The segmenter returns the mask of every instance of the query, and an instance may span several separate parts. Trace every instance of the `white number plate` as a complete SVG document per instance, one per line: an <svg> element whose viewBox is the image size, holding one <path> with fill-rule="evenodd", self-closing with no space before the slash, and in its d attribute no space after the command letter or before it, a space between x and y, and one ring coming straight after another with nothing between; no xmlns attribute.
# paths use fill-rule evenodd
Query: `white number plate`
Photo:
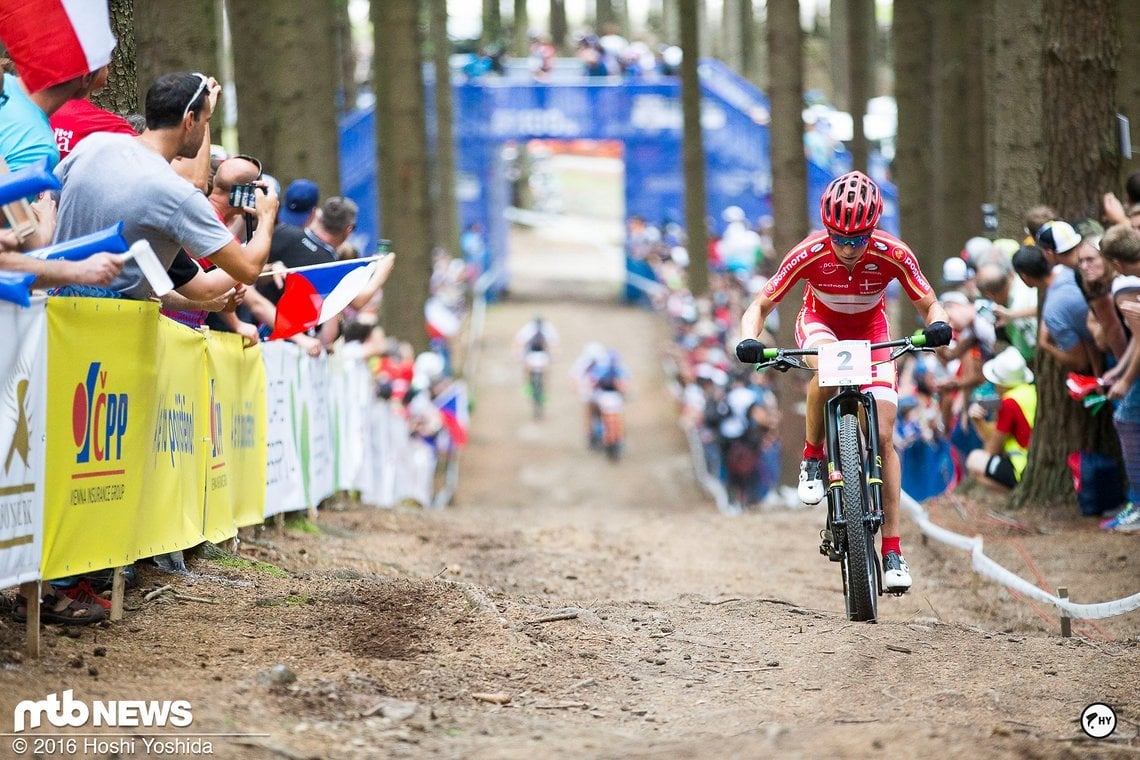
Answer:
<svg viewBox="0 0 1140 760"><path fill-rule="evenodd" d="M872 380L872 370L870 341L842 341L824 345L819 348L818 359L818 381L820 386L854 385L859 386L869 384Z"/></svg>

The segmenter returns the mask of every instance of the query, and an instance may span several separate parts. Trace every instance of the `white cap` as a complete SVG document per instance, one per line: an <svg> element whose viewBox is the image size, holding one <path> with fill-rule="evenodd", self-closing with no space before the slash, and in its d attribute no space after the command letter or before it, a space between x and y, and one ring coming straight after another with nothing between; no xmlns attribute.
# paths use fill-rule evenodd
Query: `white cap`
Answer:
<svg viewBox="0 0 1140 760"><path fill-rule="evenodd" d="M983 364L982 371L984 377L995 385L1010 387L1033 382L1034 374L1027 366L1024 358L1018 350L1011 346Z"/></svg>

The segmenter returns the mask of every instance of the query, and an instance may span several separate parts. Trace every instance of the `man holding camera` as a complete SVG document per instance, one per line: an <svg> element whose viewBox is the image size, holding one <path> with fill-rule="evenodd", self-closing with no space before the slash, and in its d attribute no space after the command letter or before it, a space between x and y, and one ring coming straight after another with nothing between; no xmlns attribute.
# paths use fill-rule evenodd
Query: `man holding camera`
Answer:
<svg viewBox="0 0 1140 760"><path fill-rule="evenodd" d="M229 232L203 193L176 174L170 163L177 157L198 157L221 89L215 80L201 73L185 72L160 76L146 96L146 130L138 138L114 134L94 134L83 141L55 171L62 184L57 239L64 240L97 231L121 220L125 222L124 236L130 244L145 237L168 270L176 290L186 299L168 298L163 304L172 308L194 308L187 303L209 301L234 289L234 281L253 285L267 260L278 204L276 193L270 187L256 194L257 231L245 247ZM132 260L109 288L122 297L146 300L154 294L140 268ZM192 257L208 258L225 273L205 273Z"/></svg>

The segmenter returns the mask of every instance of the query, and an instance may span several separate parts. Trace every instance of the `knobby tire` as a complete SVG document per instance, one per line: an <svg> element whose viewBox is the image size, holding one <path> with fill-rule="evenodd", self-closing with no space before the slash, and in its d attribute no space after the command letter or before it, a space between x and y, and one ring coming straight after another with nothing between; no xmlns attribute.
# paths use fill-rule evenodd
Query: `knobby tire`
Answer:
<svg viewBox="0 0 1140 760"><path fill-rule="evenodd" d="M840 456L840 467L843 477L842 495L844 516L846 521L846 558L843 565L848 616L850 620L873 622L877 616L877 574L874 557L874 536L864 519L867 506L864 487L865 473L862 451L860 426L856 414L846 414L841 417L839 430Z"/></svg>

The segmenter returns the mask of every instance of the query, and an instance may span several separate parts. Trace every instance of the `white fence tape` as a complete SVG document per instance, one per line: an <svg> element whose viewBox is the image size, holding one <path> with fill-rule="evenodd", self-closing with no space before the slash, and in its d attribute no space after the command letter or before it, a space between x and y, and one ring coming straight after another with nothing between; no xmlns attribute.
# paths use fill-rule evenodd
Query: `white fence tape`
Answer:
<svg viewBox="0 0 1140 760"><path fill-rule="evenodd" d="M908 512L925 535L959 549L970 552L973 570L979 574L1035 600L1051 605L1072 618L1087 619L1101 619L1123 614L1140 608L1140 592L1118 600L1094 604L1078 604L1051 594L1011 572L984 554L982 537L963 536L931 523L927 513L917 501L903 491L901 501L904 509Z"/></svg>

